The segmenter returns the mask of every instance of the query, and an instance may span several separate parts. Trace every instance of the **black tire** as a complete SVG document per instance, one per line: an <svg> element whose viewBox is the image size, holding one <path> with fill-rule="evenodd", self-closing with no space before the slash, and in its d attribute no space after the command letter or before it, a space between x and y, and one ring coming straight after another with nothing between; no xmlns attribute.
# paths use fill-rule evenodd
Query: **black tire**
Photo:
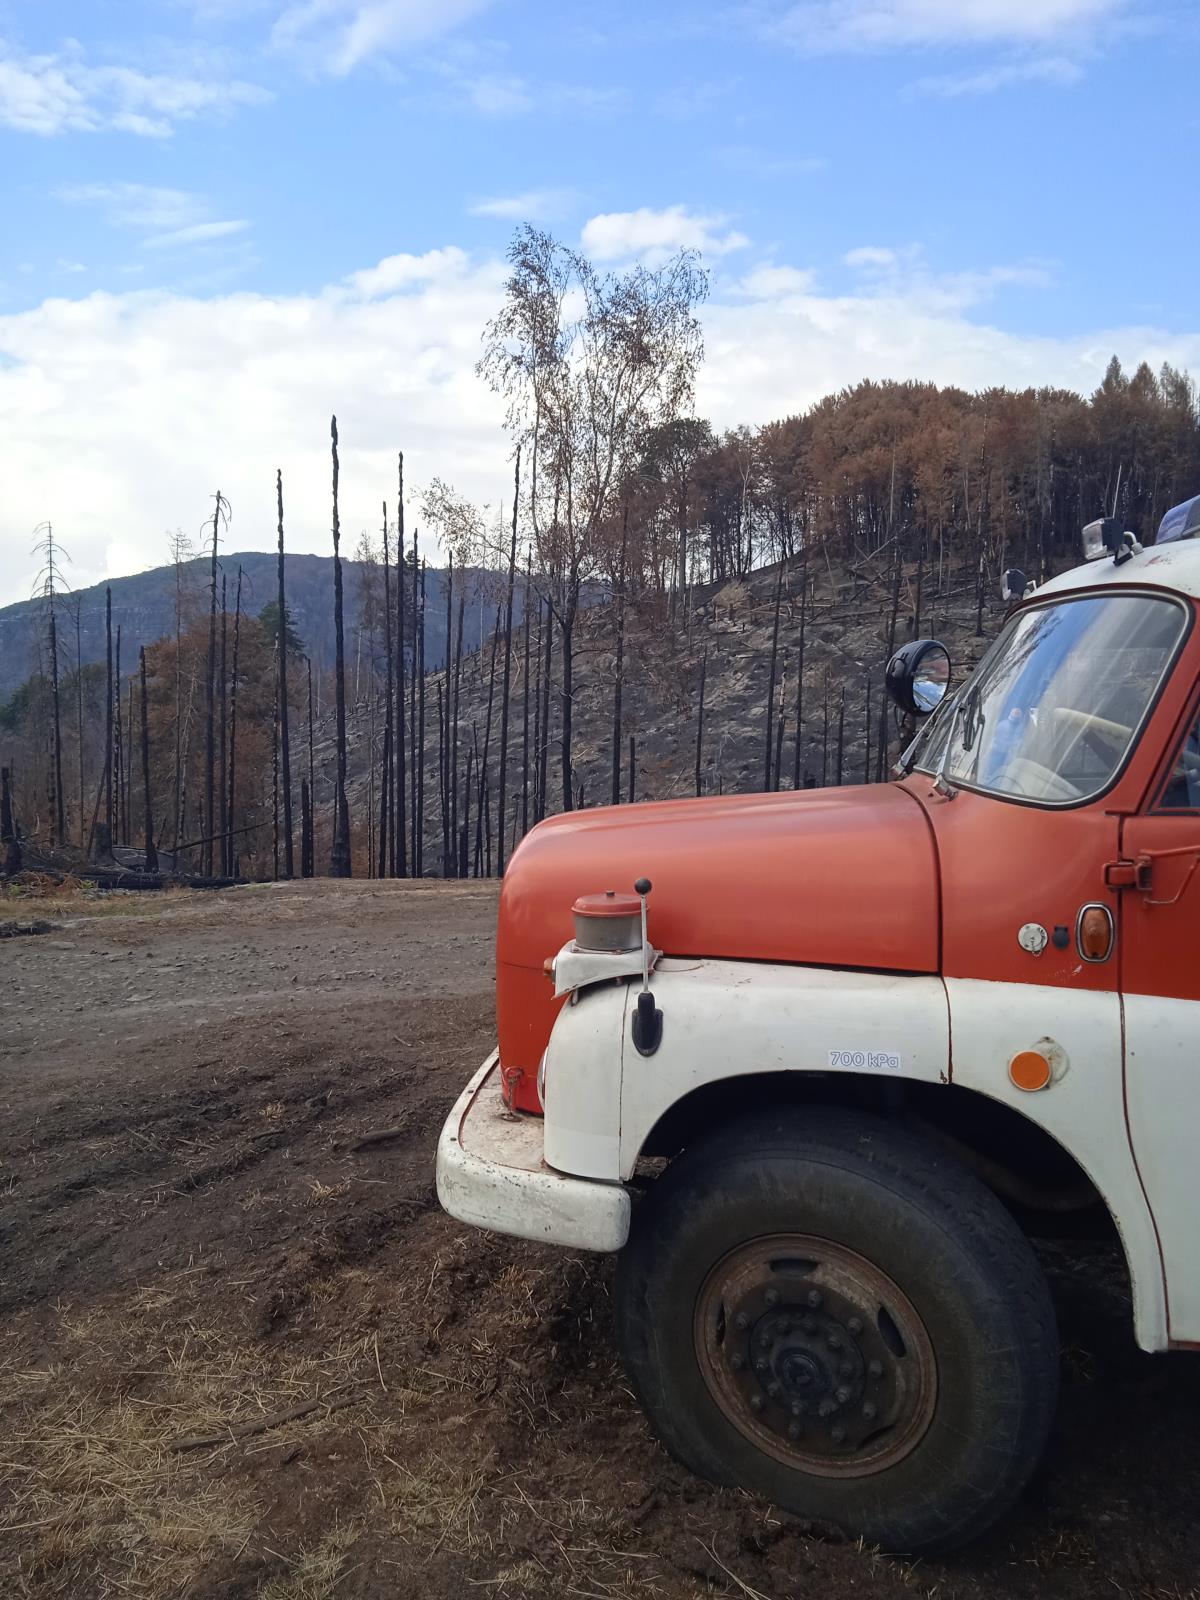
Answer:
<svg viewBox="0 0 1200 1600"><path fill-rule="evenodd" d="M619 1343L633 1386L663 1442L681 1462L712 1481L753 1489L794 1514L900 1553L945 1551L977 1537L1012 1506L1041 1459L1057 1401L1059 1340L1045 1279L1022 1233L998 1200L951 1156L881 1119L835 1109L813 1108L753 1116L683 1152L637 1206L630 1240L617 1262L616 1309ZM776 1399L758 1392L770 1381Z"/></svg>

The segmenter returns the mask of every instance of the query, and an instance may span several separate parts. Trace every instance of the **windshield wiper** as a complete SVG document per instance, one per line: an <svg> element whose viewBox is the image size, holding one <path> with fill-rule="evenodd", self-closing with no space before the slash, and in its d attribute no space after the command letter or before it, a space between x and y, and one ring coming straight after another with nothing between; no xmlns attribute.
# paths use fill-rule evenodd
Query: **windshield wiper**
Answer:
<svg viewBox="0 0 1200 1600"><path fill-rule="evenodd" d="M943 798L949 800L953 799L958 793L958 789L947 780L945 774L951 748L965 704L965 698L957 698L953 705L950 714L950 723L933 785L933 791Z"/></svg>

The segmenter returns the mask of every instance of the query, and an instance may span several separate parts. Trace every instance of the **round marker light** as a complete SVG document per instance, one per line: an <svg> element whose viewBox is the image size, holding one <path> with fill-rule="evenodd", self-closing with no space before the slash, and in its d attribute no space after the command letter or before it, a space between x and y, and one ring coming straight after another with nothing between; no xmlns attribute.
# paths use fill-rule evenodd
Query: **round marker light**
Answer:
<svg viewBox="0 0 1200 1600"><path fill-rule="evenodd" d="M1036 1050L1024 1050L1013 1056L1009 1064L1009 1078L1016 1088L1028 1092L1035 1092L1045 1089L1051 1081L1052 1071L1050 1062L1044 1054Z"/></svg>

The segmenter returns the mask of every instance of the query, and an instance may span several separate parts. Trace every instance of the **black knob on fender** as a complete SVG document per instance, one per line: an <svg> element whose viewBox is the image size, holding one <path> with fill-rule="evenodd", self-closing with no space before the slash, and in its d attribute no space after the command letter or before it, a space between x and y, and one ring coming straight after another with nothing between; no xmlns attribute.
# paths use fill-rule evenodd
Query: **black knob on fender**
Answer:
<svg viewBox="0 0 1200 1600"><path fill-rule="evenodd" d="M642 877L635 881L634 888L635 892L640 896L648 895L651 891L652 887L651 881L648 878Z"/></svg>

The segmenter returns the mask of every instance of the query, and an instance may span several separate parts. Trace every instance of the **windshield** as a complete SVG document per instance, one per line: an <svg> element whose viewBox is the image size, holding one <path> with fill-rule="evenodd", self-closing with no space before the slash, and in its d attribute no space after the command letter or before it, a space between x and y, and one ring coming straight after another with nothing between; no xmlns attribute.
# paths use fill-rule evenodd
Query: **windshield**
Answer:
<svg viewBox="0 0 1200 1600"><path fill-rule="evenodd" d="M1184 608L1169 599L1127 593L1079 598L1025 611L1011 620L966 685L941 710L910 748L905 768L943 774L948 781L1018 799L1049 804L1075 804L1104 792L1119 772L1163 678L1187 621Z"/></svg>

